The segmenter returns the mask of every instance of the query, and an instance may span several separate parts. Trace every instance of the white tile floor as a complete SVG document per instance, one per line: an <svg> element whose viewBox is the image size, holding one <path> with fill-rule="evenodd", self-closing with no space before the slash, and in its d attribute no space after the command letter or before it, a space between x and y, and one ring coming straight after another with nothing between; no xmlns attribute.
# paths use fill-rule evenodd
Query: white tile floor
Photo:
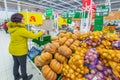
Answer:
<svg viewBox="0 0 120 80"><path fill-rule="evenodd" d="M13 77L13 72L12 74L13 66L13 61L12 57L9 53L8 51L9 39L9 34L6 34L5 31L1 30L0 31L0 80L14 80ZM38 71L39 70L35 70L37 69L31 64L29 60L27 60L27 73L29 74L33 74L34 75L32 79L33 80L44 80Z"/></svg>

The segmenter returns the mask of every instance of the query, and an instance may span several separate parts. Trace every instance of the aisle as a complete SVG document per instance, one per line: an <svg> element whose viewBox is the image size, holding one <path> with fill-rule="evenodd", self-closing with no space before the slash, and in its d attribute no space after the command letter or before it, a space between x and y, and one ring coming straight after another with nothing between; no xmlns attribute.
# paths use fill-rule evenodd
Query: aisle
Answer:
<svg viewBox="0 0 120 80"><path fill-rule="evenodd" d="M1 31L0 29L0 80L14 80L13 77L12 71L13 69L12 70L13 64L12 56L9 54L8 50L9 38L9 34L6 34L3 30ZM27 65L28 69L27 67L28 71L27 69L29 75L30 74L32 73L34 76L32 79L33 80L42 80L42 79L38 72L29 61L27 61Z"/></svg>

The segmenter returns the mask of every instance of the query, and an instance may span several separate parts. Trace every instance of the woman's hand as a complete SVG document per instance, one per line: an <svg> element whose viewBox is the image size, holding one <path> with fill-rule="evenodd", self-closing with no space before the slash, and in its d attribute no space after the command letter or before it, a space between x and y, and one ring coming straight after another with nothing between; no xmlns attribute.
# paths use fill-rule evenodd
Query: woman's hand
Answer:
<svg viewBox="0 0 120 80"><path fill-rule="evenodd" d="M48 32L46 30L42 30L44 36L46 33Z"/></svg>

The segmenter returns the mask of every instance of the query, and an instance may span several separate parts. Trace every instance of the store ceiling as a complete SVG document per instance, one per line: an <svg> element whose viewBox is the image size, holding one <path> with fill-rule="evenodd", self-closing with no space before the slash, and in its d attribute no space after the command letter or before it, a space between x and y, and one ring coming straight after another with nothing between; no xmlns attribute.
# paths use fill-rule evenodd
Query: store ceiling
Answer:
<svg viewBox="0 0 120 80"><path fill-rule="evenodd" d="M16 2L20 1L21 6L22 5L26 5L27 6L36 8L36 10L40 10L41 11L42 9L42 13L43 11L44 13L46 8L50 8L50 7L54 9L54 10L58 10L59 11L72 9L76 10L81 11L82 1L82 0L7 0L9 3L10 1L16 3L14 2L18 3ZM120 10L120 0L110 0L111 2L111 7L112 11L116 10ZM103 5L107 3L108 0L92 0L99 5ZM2 1L4 0L0 0Z"/></svg>
<svg viewBox="0 0 120 80"><path fill-rule="evenodd" d="M75 10L80 10L81 4L81 0L26 0L26 3L27 2L28 2L42 6L45 8L52 7L53 9L61 11L62 10L74 9ZM25 0L22 0L24 1L25 1Z"/></svg>
<svg viewBox="0 0 120 80"><path fill-rule="evenodd" d="M58 11L65 10L72 9L81 11L82 0L21 0L27 2L28 2L42 6L45 8L50 7L54 8L56 10L60 10ZM111 9L114 10L119 10L120 8L120 0L110 0L111 2ZM108 0L92 0L99 5L103 5L103 4L107 3Z"/></svg>

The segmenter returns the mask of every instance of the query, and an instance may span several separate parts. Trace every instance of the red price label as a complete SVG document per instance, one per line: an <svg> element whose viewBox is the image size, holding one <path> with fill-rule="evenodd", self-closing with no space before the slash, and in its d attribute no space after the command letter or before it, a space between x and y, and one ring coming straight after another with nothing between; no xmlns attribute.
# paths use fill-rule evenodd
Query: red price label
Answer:
<svg viewBox="0 0 120 80"><path fill-rule="evenodd" d="M91 2L91 0L82 0L82 3L83 7L90 6Z"/></svg>
<svg viewBox="0 0 120 80"><path fill-rule="evenodd" d="M33 16L30 17L30 22L33 22L31 21L36 22L36 18Z"/></svg>

